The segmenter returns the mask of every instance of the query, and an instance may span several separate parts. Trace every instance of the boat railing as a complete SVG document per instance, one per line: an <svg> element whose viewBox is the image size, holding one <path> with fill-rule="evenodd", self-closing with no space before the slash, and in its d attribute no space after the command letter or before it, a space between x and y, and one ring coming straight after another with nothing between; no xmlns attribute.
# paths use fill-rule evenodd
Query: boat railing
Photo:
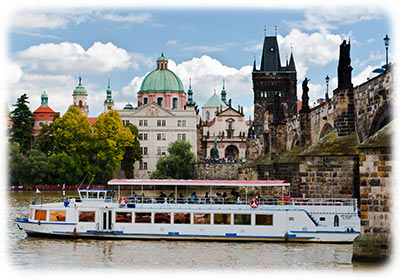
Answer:
<svg viewBox="0 0 400 278"><path fill-rule="evenodd" d="M212 196L208 197L172 197L137 196L133 197L127 197L128 204L207 204L230 205L249 205L250 201L257 198L258 205L277 205L310 206L350 206L357 207L357 199L325 198L285 198L288 196L280 197L260 197L256 198L252 197L244 198L225 198Z"/></svg>

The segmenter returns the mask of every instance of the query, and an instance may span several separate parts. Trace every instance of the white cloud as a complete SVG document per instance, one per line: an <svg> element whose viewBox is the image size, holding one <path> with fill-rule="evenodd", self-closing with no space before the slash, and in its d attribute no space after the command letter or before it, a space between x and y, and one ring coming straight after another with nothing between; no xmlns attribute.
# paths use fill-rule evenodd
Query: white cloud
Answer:
<svg viewBox="0 0 400 278"><path fill-rule="evenodd" d="M40 12L34 12L30 11L28 12L21 12L17 13L12 16L12 20L10 23L11 27L19 29L47 29L66 28L68 24L69 20L68 19L57 14L51 14Z"/></svg>
<svg viewBox="0 0 400 278"><path fill-rule="evenodd" d="M166 45L171 46L175 46L179 43L178 42L177 40L171 40L167 41Z"/></svg>
<svg viewBox="0 0 400 278"><path fill-rule="evenodd" d="M7 75L7 80L8 84L14 84L19 82L23 74L23 72L21 68L17 63L11 61L7 61L5 66L7 70L6 69Z"/></svg>
<svg viewBox="0 0 400 278"><path fill-rule="evenodd" d="M77 43L63 42L59 44L50 43L32 46L25 50L18 52L15 58L22 66L24 70L33 73L73 74L94 74L110 72L115 69L123 70L129 68L131 57L126 50L120 48L109 42L105 44L96 41L87 51Z"/></svg>
<svg viewBox="0 0 400 278"><path fill-rule="evenodd" d="M150 13L141 13L139 14L131 13L125 16L120 15L116 14L108 13L104 15L103 14L103 19L116 22L133 23L144 23L150 21L152 16L151 15Z"/></svg>
<svg viewBox="0 0 400 278"><path fill-rule="evenodd" d="M352 6L331 7L333 6L323 7L319 6L319 7L308 9L304 12L305 19L298 21L288 22L288 25L294 28L301 28L309 31L314 30L318 30L322 32L329 30L333 30L337 29L339 25L347 25L356 23L362 21L368 21L377 19L381 16L383 12L376 7L370 6L358 6L350 7Z"/></svg>
<svg viewBox="0 0 400 278"><path fill-rule="evenodd" d="M339 56L338 47L342 41L341 37L338 35L325 32L304 33L294 28L287 36L283 37L280 35L277 37L280 49L280 54L282 58L286 56L289 58L291 50L291 45L293 48L293 54L296 66L298 80L304 79L308 69L326 65L330 62L338 59Z"/></svg>

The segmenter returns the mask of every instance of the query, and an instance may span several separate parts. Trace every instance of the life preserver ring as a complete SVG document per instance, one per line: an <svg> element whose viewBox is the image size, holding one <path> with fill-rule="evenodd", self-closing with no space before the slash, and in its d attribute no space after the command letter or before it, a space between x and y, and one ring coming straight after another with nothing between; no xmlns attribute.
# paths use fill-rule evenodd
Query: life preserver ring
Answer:
<svg viewBox="0 0 400 278"><path fill-rule="evenodd" d="M121 207L122 205L122 207L126 205L127 203L127 198L125 197L120 197L118 202Z"/></svg>
<svg viewBox="0 0 400 278"><path fill-rule="evenodd" d="M259 202L256 198L252 198L254 199L251 199L249 203L252 208L254 208L258 207L259 203Z"/></svg>

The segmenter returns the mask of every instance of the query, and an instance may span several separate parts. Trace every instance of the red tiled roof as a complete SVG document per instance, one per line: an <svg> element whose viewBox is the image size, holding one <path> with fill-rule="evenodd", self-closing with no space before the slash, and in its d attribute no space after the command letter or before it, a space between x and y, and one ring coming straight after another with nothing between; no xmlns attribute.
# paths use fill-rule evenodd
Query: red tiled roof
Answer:
<svg viewBox="0 0 400 278"><path fill-rule="evenodd" d="M90 124L94 124L96 122L97 118L98 117L94 118L88 117L88 120Z"/></svg>
<svg viewBox="0 0 400 278"><path fill-rule="evenodd" d="M33 113L35 114L36 113L53 113L54 115L55 111L48 106L40 106L40 107L36 109Z"/></svg>

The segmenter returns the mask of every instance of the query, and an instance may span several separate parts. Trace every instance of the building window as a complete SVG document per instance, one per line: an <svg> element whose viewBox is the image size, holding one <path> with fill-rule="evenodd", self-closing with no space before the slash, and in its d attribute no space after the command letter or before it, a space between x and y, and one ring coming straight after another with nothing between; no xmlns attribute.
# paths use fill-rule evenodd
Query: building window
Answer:
<svg viewBox="0 0 400 278"><path fill-rule="evenodd" d="M125 126L126 128L126 125L131 121L127 120L122 120L124 128Z"/></svg>
<svg viewBox="0 0 400 278"><path fill-rule="evenodd" d="M160 106L162 106L163 102L163 98L159 97L158 99L157 97L157 104Z"/></svg>
<svg viewBox="0 0 400 278"><path fill-rule="evenodd" d="M147 162L140 162L139 165L139 170L147 170Z"/></svg>
<svg viewBox="0 0 400 278"><path fill-rule="evenodd" d="M166 126L166 120L157 120L157 126Z"/></svg>
<svg viewBox="0 0 400 278"><path fill-rule="evenodd" d="M186 127L186 120L178 120L177 122L177 126L180 127Z"/></svg>
<svg viewBox="0 0 400 278"><path fill-rule="evenodd" d="M148 134L146 133L139 133L139 140L143 141L147 141L148 139Z"/></svg>
<svg viewBox="0 0 400 278"><path fill-rule="evenodd" d="M177 136L177 140L186 140L186 134L184 133L178 133Z"/></svg>
<svg viewBox="0 0 400 278"><path fill-rule="evenodd" d="M157 155L166 155L166 147L157 147Z"/></svg>
<svg viewBox="0 0 400 278"><path fill-rule="evenodd" d="M139 126L147 126L148 125L147 120L139 120Z"/></svg>
<svg viewBox="0 0 400 278"><path fill-rule="evenodd" d="M160 141L165 141L166 139L166 133L157 133L157 140Z"/></svg>
<svg viewBox="0 0 400 278"><path fill-rule="evenodd" d="M143 100L143 105L144 105L148 103L148 99L146 96Z"/></svg>
<svg viewBox="0 0 400 278"><path fill-rule="evenodd" d="M140 147L140 151L141 155L148 155L148 147Z"/></svg>
<svg viewBox="0 0 400 278"><path fill-rule="evenodd" d="M177 98L173 98L173 104L172 109L177 109L178 99Z"/></svg>
<svg viewBox="0 0 400 278"><path fill-rule="evenodd" d="M206 113L206 121L210 121L210 113L208 110Z"/></svg>

